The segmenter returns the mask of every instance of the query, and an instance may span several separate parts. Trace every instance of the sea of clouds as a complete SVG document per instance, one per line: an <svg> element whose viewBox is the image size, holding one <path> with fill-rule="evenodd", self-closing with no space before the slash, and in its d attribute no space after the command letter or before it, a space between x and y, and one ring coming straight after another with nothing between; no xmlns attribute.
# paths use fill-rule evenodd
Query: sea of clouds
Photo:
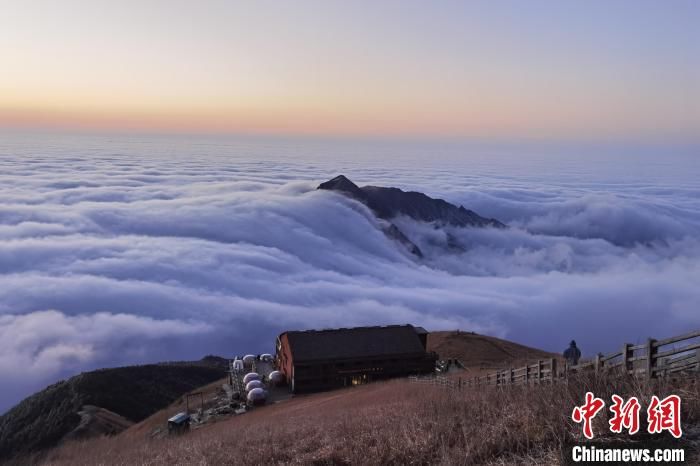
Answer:
<svg viewBox="0 0 700 466"><path fill-rule="evenodd" d="M674 153L597 152L592 148L520 153L517 146L498 150L478 147L324 141L37 135L23 134L0 138L0 412L45 385L83 370L108 366L273 350L274 336L286 329L402 323L412 323L432 330L461 328L559 352L574 337L587 354L615 349L623 342L640 342L649 336L661 337L700 328L700 167L693 150ZM335 193L315 190L316 185L342 172L359 184L375 184L422 191L508 223L508 230L439 228L402 218L395 222L424 251L425 259L417 259L383 235L374 216L362 205ZM463 246L463 250L446 247L449 234Z"/></svg>

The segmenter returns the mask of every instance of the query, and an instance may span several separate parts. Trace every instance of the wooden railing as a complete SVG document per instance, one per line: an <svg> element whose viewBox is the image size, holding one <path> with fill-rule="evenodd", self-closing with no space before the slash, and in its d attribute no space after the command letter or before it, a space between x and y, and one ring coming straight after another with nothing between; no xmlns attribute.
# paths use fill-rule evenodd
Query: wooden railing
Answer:
<svg viewBox="0 0 700 466"><path fill-rule="evenodd" d="M700 330L660 340L648 339L646 343L640 345L624 344L620 351L605 355L599 354L594 358L574 366L564 366L564 375L588 371L594 371L598 373L602 371L614 371L645 377L649 379L667 376L673 374L691 372L697 372L700 368Z"/></svg>
<svg viewBox="0 0 700 466"><path fill-rule="evenodd" d="M555 358L540 360L527 366L505 369L479 376L468 378L449 378L442 376L422 378L412 376L411 381L457 388L486 385L501 385L555 383L577 373L609 373L628 374L649 379L677 375L697 374L700 370L700 330L661 340L650 339L644 344L638 345L624 344L620 351L604 355L599 353L595 358L581 362L573 367Z"/></svg>
<svg viewBox="0 0 700 466"><path fill-rule="evenodd" d="M425 384L439 386L443 386L449 388L459 389L466 385L461 378L456 379L438 375L438 376L431 377L421 376L423 377L415 376L409 376L409 381L415 383Z"/></svg>

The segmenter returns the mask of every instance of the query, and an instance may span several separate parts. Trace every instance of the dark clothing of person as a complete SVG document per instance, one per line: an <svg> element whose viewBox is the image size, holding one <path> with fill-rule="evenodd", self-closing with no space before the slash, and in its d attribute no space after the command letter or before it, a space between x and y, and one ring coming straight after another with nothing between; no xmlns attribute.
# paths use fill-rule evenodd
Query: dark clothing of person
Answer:
<svg viewBox="0 0 700 466"><path fill-rule="evenodd" d="M569 365L577 365L579 360L581 356L581 351L574 345L572 345L564 351L563 355L566 359Z"/></svg>

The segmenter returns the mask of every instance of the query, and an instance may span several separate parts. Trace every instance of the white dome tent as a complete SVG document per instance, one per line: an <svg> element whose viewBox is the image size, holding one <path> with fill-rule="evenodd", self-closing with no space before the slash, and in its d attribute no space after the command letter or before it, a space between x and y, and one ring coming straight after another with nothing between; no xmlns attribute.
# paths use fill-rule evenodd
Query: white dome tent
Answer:
<svg viewBox="0 0 700 466"><path fill-rule="evenodd" d="M268 377L271 384L276 386L281 385L285 382L285 377L283 373L279 371L276 370L271 372L270 373Z"/></svg>
<svg viewBox="0 0 700 466"><path fill-rule="evenodd" d="M247 392L249 392L257 388L264 388L264 387L263 383L259 380L251 380L251 381L247 383L245 388Z"/></svg>
<svg viewBox="0 0 700 466"><path fill-rule="evenodd" d="M254 380L260 380L260 376L259 374L254 372L250 372L244 376L243 381L244 384L248 384L250 382Z"/></svg>
<svg viewBox="0 0 700 466"><path fill-rule="evenodd" d="M259 405L265 403L267 397L267 393L264 389L260 388L254 388L248 392L247 398L248 402L254 405Z"/></svg>

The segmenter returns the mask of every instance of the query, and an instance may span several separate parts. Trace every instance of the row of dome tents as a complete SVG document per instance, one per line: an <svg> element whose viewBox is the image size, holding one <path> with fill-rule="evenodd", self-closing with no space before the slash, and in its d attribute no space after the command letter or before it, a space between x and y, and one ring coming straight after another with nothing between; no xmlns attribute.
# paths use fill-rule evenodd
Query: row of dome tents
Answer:
<svg viewBox="0 0 700 466"><path fill-rule="evenodd" d="M268 393L260 375L255 372L248 372L243 378L243 382L247 396L246 398L249 403L253 405L257 405L264 404L267 399ZM268 376L268 383L272 386L278 386L284 383L285 379L283 374L279 371L272 371Z"/></svg>
<svg viewBox="0 0 700 466"><path fill-rule="evenodd" d="M271 354L265 353L257 356L250 354L245 355L240 359L236 358L233 362L233 370L240 373L247 369L252 370L243 377L243 385L245 389L247 401L251 404L256 405L264 404L267 399L268 394L262 377L258 373L254 371L256 361L269 362L271 363L274 359ZM276 370L269 373L267 377L269 385L277 386L285 382L285 376L279 371Z"/></svg>
<svg viewBox="0 0 700 466"><path fill-rule="evenodd" d="M265 353L258 356L252 354L248 354L244 356L240 359L236 357L233 362L234 366L233 367L238 370L243 370L243 368L251 368L255 363L255 361L259 360L265 362L271 362L275 359L271 354Z"/></svg>

